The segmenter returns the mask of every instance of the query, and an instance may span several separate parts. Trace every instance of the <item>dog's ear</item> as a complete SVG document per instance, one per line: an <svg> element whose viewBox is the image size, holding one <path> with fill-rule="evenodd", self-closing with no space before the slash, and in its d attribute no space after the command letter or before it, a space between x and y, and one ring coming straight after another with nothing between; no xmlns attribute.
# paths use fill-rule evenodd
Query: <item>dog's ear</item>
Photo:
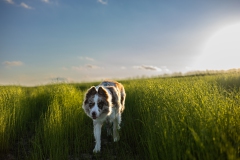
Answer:
<svg viewBox="0 0 240 160"><path fill-rule="evenodd" d="M87 91L86 95L86 99L87 99L91 96L97 93L97 91L95 87L93 86Z"/></svg>
<svg viewBox="0 0 240 160"><path fill-rule="evenodd" d="M108 98L108 94L106 90L102 87L99 87L98 92L98 94L106 98Z"/></svg>
<svg viewBox="0 0 240 160"><path fill-rule="evenodd" d="M110 92L111 92L112 96L112 104L117 104L118 102L118 97L116 89L113 87L107 87Z"/></svg>

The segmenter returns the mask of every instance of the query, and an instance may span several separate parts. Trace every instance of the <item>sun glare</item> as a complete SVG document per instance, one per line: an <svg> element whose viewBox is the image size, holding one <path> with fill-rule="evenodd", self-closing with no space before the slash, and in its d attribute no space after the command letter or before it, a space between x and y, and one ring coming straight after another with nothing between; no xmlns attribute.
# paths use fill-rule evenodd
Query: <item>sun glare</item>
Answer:
<svg viewBox="0 0 240 160"><path fill-rule="evenodd" d="M240 68L240 23L237 24L229 25L222 28L214 33L213 34L207 41L204 46L200 56L198 58L194 68L200 70L207 70L205 69L212 70L223 70L235 68Z"/></svg>

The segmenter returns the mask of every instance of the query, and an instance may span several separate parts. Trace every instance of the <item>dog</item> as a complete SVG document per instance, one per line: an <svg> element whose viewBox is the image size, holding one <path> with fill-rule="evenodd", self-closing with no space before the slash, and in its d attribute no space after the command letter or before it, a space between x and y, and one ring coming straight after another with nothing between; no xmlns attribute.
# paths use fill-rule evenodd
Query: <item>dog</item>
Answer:
<svg viewBox="0 0 240 160"><path fill-rule="evenodd" d="M93 86L86 92L82 107L87 115L88 116L93 120L94 131L94 135L96 142L95 147L93 151L95 153L100 152L101 148L101 129L104 122L106 122L109 124L113 124L113 141L115 142L119 141L120 137L118 131L120 128L121 119L121 115L123 112L125 108L125 101L126 95L125 90L122 84L118 82L109 80L105 81L104 81L97 86ZM112 134L110 129L108 127L107 131L108 135Z"/></svg>

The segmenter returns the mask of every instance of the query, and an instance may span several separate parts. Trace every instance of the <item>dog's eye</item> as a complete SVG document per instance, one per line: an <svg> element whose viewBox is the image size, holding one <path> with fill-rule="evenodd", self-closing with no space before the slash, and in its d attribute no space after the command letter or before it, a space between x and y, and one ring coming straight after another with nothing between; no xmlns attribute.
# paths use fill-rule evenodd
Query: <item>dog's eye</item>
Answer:
<svg viewBox="0 0 240 160"><path fill-rule="evenodd" d="M104 105L104 102L99 102L98 105L99 108L102 109Z"/></svg>
<svg viewBox="0 0 240 160"><path fill-rule="evenodd" d="M95 103L90 102L89 105L90 109L91 108L93 107Z"/></svg>

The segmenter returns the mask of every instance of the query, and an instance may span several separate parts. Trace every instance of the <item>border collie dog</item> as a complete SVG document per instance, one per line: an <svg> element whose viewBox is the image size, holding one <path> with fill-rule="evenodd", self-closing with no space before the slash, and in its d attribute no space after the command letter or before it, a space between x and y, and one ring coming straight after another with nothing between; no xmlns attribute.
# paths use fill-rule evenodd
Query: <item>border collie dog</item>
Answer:
<svg viewBox="0 0 240 160"><path fill-rule="evenodd" d="M122 84L115 81L104 81L97 86L92 86L86 93L82 108L83 108L85 112L89 117L93 119L94 131L94 135L96 142L95 147L93 151L95 153L100 152L101 146L101 128L103 124L105 121L109 124L113 124L113 138L114 142L118 141L120 139L118 131L118 129L120 129L121 118L121 114L124 110L125 106L125 100L126 94L124 88ZM107 131L108 135L112 133L110 129L108 127Z"/></svg>

